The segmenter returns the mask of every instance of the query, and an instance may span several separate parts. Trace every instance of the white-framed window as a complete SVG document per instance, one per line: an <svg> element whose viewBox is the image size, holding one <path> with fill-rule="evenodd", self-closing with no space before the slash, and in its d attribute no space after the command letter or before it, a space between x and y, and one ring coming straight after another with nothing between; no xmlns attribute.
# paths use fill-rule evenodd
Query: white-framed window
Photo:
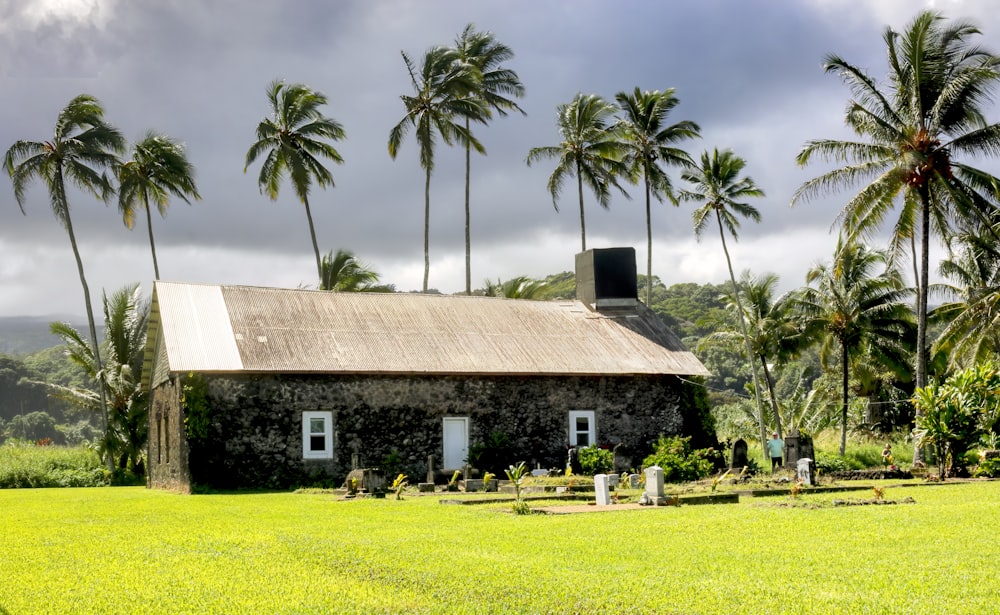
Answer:
<svg viewBox="0 0 1000 615"><path fill-rule="evenodd" d="M595 412L591 410L578 410L569 412L569 444L575 447L585 447L596 443L596 431Z"/></svg>
<svg viewBox="0 0 1000 615"><path fill-rule="evenodd" d="M333 442L332 411L307 411L302 413L302 435L303 459L333 459Z"/></svg>

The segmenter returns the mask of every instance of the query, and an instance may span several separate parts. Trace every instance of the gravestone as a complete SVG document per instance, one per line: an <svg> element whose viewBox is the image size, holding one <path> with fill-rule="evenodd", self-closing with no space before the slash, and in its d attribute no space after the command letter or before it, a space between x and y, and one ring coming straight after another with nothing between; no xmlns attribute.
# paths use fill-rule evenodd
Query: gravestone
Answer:
<svg viewBox="0 0 1000 615"><path fill-rule="evenodd" d="M651 504L658 506L666 505L668 500L664 495L664 476L663 469L658 466L653 466L646 469L646 486L644 494Z"/></svg>
<svg viewBox="0 0 1000 615"><path fill-rule="evenodd" d="M640 475L633 473L628 475L628 484L631 489L635 489L639 488L641 484Z"/></svg>
<svg viewBox="0 0 1000 615"><path fill-rule="evenodd" d="M605 474L598 474L594 476L596 504L600 506L611 505L609 486L609 475Z"/></svg>
<svg viewBox="0 0 1000 615"><path fill-rule="evenodd" d="M620 481L620 476L617 474L609 474L608 479L609 489L617 489Z"/></svg>
<svg viewBox="0 0 1000 615"><path fill-rule="evenodd" d="M360 468L360 455L357 453L351 453L351 470L356 470Z"/></svg>
<svg viewBox="0 0 1000 615"><path fill-rule="evenodd" d="M803 485L812 486L813 484L813 477L815 473L815 465L813 460L808 458L801 458L797 460L797 478Z"/></svg>
<svg viewBox="0 0 1000 615"><path fill-rule="evenodd" d="M742 469L748 465L748 447L747 443L744 439L740 438L732 444L732 452L730 469L742 471Z"/></svg>
<svg viewBox="0 0 1000 615"><path fill-rule="evenodd" d="M806 434L802 434L796 429L785 435L784 441L785 443L784 455L785 459L785 467L791 469L797 468L797 461L803 458L814 459L814 452L812 438Z"/></svg>
<svg viewBox="0 0 1000 615"><path fill-rule="evenodd" d="M435 481L434 472L434 463L435 459L433 455L429 455L427 459L427 473L425 482L430 483L433 485Z"/></svg>

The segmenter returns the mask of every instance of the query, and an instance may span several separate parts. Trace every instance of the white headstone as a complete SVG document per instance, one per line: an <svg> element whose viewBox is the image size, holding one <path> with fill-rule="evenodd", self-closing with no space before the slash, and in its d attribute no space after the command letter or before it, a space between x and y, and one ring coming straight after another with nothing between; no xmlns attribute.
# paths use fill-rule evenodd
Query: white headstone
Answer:
<svg viewBox="0 0 1000 615"><path fill-rule="evenodd" d="M620 481L620 476L617 474L609 474L608 477L609 483L609 487L613 489L617 489Z"/></svg>
<svg viewBox="0 0 1000 615"><path fill-rule="evenodd" d="M609 488L609 476L606 474L598 474L594 476L595 488L596 504L600 506L605 505L610 505L611 503Z"/></svg>
<svg viewBox="0 0 1000 615"><path fill-rule="evenodd" d="M639 474L633 474L628 475L629 483L629 487L633 489L639 488L641 483Z"/></svg>
<svg viewBox="0 0 1000 615"><path fill-rule="evenodd" d="M664 495L664 474L662 469L658 466L653 466L645 469L646 477L646 482L645 493L652 498L662 498Z"/></svg>
<svg viewBox="0 0 1000 615"><path fill-rule="evenodd" d="M801 458L797 460L797 479L805 485L810 486L812 485L812 460L808 458Z"/></svg>

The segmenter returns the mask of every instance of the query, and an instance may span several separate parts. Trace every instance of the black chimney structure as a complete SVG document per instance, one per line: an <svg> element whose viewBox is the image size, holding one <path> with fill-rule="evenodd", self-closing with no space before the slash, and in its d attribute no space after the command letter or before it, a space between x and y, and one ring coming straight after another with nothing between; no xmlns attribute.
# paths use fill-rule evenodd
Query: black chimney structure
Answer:
<svg viewBox="0 0 1000 615"><path fill-rule="evenodd" d="M593 249L576 254L576 298L596 311L634 311L638 303L637 274L634 248L628 247Z"/></svg>

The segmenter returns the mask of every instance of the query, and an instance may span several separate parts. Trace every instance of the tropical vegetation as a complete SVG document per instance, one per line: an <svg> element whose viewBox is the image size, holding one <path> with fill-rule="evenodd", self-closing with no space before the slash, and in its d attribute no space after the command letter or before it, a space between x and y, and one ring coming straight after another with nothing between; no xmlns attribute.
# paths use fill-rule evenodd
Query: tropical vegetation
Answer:
<svg viewBox="0 0 1000 615"><path fill-rule="evenodd" d="M891 247L893 258L900 258L908 245L917 275L915 382L918 389L926 385L928 374L928 305L931 234L948 237L954 225L993 228L998 212L1000 179L962 159L973 159L1000 153L1000 123L987 123L984 110L1000 81L1000 59L978 43L979 29L964 21L949 21L936 12L921 11L901 33L887 27L883 35L888 55L888 78L883 82L836 54L826 57L825 71L839 75L853 93L844 119L858 139L818 139L808 142L796 158L802 166L816 159L841 165L807 182L796 192L793 203L830 192L861 187L838 214L849 241L873 236L894 209L900 210L892 229Z"/></svg>

